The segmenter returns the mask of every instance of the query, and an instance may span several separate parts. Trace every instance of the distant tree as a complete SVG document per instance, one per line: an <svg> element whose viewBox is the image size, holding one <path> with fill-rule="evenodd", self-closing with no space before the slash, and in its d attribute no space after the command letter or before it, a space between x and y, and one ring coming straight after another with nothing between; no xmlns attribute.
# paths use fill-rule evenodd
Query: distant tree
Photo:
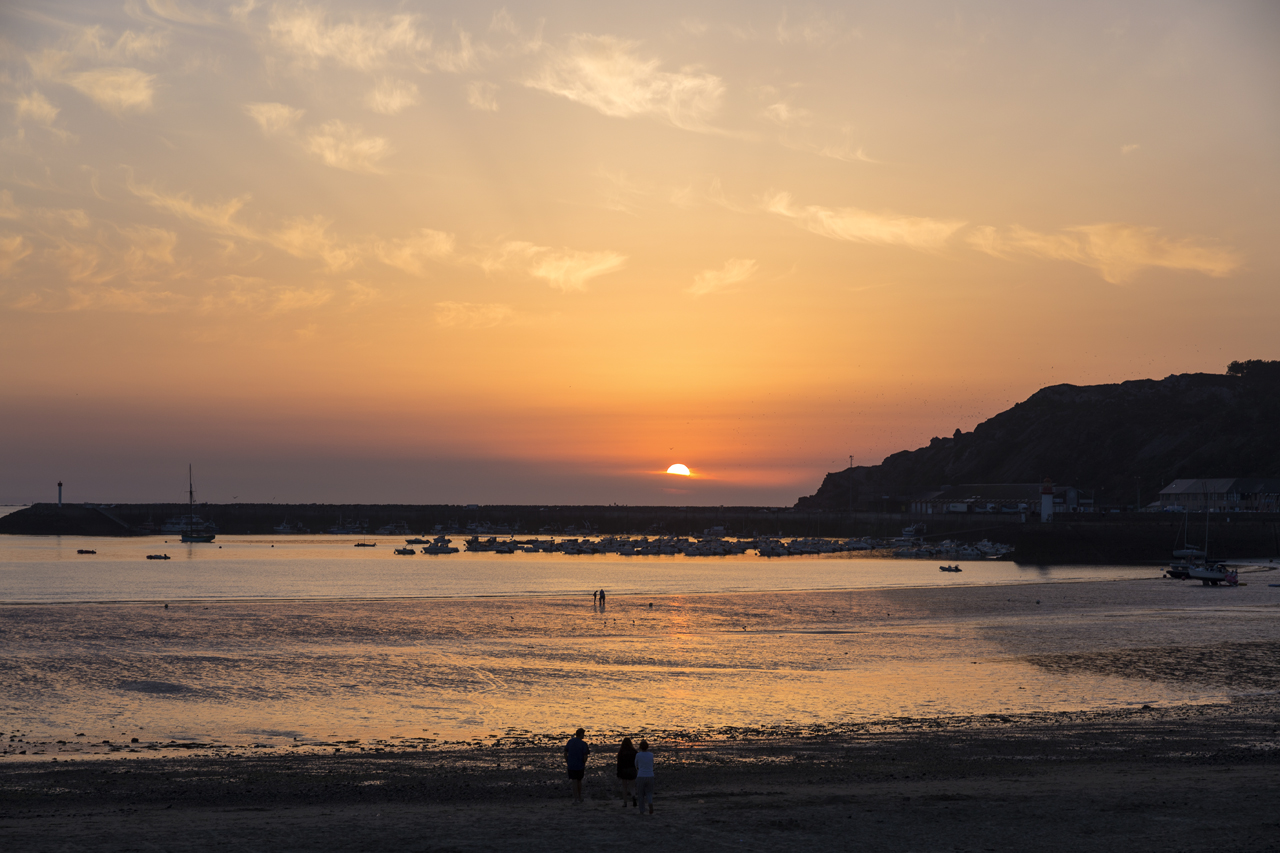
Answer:
<svg viewBox="0 0 1280 853"><path fill-rule="evenodd" d="M1280 381L1280 361L1272 360L1248 360L1231 362L1227 369L1227 374L1252 379L1258 379L1274 381Z"/></svg>

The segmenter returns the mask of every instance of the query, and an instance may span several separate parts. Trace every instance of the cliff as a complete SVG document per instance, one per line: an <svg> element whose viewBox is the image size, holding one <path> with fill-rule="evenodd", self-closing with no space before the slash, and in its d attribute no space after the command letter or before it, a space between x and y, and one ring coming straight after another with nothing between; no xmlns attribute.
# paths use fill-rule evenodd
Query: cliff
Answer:
<svg viewBox="0 0 1280 853"><path fill-rule="evenodd" d="M795 507L806 510L848 510L851 503L861 508L883 508L908 496L946 485L1040 482L1044 479L1093 491L1098 504L1133 504L1140 485L1144 503L1153 500L1161 487L1175 479L1198 477L1280 477L1280 362L1236 362L1228 374L1180 374L1160 380L1139 380L1096 386L1057 385L1041 389L1026 400L978 425L972 432L932 439L928 446L891 455L877 466L860 466L828 474L816 493L799 499Z"/></svg>

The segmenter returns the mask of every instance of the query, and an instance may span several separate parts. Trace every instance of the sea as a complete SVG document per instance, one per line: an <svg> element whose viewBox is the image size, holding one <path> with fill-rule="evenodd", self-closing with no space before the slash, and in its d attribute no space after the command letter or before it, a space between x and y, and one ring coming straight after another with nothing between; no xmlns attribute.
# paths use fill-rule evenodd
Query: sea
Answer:
<svg viewBox="0 0 1280 853"><path fill-rule="evenodd" d="M1280 639L1280 587L1269 563L1246 570L1240 588L1211 587L1165 579L1159 566L1025 566L1009 560L960 562L962 573L939 573L939 562L844 554L778 558L469 553L395 556L400 540L378 539L375 548L356 548L353 536L219 536L213 544L181 544L176 539L0 536L0 712L8 737L0 761L51 759L77 745L79 753L154 750L157 744L245 750L364 744L465 744L526 735L558 737L580 726L600 735L785 731L890 719L1099 710L1227 701L1258 686L1131 665L1224 641L1273 643Z"/></svg>

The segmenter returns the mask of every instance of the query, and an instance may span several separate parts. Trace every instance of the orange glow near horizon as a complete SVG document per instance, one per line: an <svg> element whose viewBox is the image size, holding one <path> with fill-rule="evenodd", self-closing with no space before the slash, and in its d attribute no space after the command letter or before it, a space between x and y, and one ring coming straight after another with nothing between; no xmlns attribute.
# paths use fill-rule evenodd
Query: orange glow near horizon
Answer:
<svg viewBox="0 0 1280 853"><path fill-rule="evenodd" d="M0 470L0 502L38 499L49 480L94 483L96 501L166 491L169 466L224 460L227 494L275 498L582 502L792 503L853 455L866 464L983 421L1048 385L1101 383L1223 369L1231 359L1280 358L1271 326L1280 309L1274 140L1280 133L1273 20L1194 3L1027 9L1009 0L961 16L940 0L903 8L816 4L799 11L690 2L674 16L605 4L588 17L559 5L381 2L353 9L316 0L182 11L168 3L110 10L83 0L47 6L20 0L0 10L8 51L0 60L0 131L7 171L0 178ZM700 468L673 490L654 460L693 457Z"/></svg>

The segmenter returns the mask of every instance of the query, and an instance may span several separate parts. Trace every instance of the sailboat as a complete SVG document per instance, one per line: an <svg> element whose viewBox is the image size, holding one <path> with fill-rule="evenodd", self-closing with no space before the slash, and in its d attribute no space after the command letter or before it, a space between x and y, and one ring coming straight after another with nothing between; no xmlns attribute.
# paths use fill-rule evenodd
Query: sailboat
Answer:
<svg viewBox="0 0 1280 853"><path fill-rule="evenodd" d="M1184 518L1183 535L1183 546L1172 553L1176 560L1165 573L1169 577L1182 580L1200 580L1204 586L1218 586L1221 582L1233 587L1238 585L1238 571L1223 562L1213 562L1208 559L1209 529L1208 509L1206 506L1205 521L1205 543L1201 550L1190 545L1189 511Z"/></svg>
<svg viewBox="0 0 1280 853"><path fill-rule="evenodd" d="M194 515L194 491L191 466L189 463L189 512L185 522L185 528L181 534L181 543L212 543L216 534L208 531L209 526Z"/></svg>

